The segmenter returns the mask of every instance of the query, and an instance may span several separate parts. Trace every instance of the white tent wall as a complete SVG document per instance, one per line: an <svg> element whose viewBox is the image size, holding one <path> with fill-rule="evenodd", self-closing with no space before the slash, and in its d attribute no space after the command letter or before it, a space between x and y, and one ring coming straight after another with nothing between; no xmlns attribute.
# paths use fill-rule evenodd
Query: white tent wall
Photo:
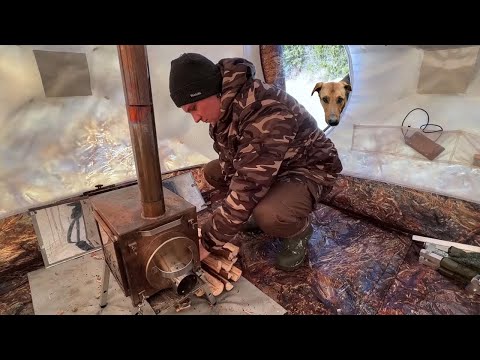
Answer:
<svg viewBox="0 0 480 360"><path fill-rule="evenodd" d="M387 153L358 151L358 142L379 141L380 135L376 139L358 138L353 125L372 125L372 131L379 133L385 128L384 135L391 131L386 127L400 127L406 115L415 108L422 108L428 111L430 122L443 127L445 136L465 132L476 136L480 135L480 80L477 57L479 47L465 47L445 49L440 55L444 59L438 63L440 69L431 75L440 77L458 64L468 63L471 74L465 93L437 94L421 94L417 91L425 51L421 48L409 46L348 46L351 63L352 94L338 126L329 130L328 134L337 147L344 166L343 174L377 180L454 197L480 203L480 169L470 164L462 164L449 161L430 161L421 157L391 155ZM426 114L421 111L414 111L404 123L416 128L426 123ZM433 140L441 133L428 134ZM480 153L478 141L475 150ZM352 140L357 141L352 149ZM431 126L428 130L438 130Z"/></svg>
<svg viewBox="0 0 480 360"><path fill-rule="evenodd" d="M31 208L67 198L93 189L96 184L108 185L133 180L136 176L127 118L117 50L115 45L43 45L27 46L1 45L0 53L0 219ZM202 45L180 46L155 45L147 47L148 51L160 158L162 171L173 170L206 162L215 156L207 126L203 124L194 124L190 117L174 106L169 96L168 85L170 61L184 52L200 52L215 62L224 57L242 56L252 60L257 67L257 75L262 77L257 45L233 45L211 46ZM47 97L35 54L37 50L85 54L92 94L85 96ZM72 68L67 68L58 78L56 85L61 88L68 79L72 83Z"/></svg>
<svg viewBox="0 0 480 360"><path fill-rule="evenodd" d="M215 62L225 57L243 57L243 46L156 46L148 46L149 61L151 69L151 81L158 141L159 155L162 162L162 170L167 171L207 162L217 156L212 147L212 140L208 134L208 124L202 123L194 124L191 115L184 112L176 107L169 96L169 81L170 61L185 52L194 52L201 53Z"/></svg>
<svg viewBox="0 0 480 360"><path fill-rule="evenodd" d="M108 185L134 179L136 177L116 46L76 45L53 45L17 46L9 45L0 47L0 218L24 211L29 208L64 199L92 189L98 184ZM399 126L407 113L414 108L421 107L428 111L431 122L442 126L446 131L461 130L480 135L480 125L477 114L480 109L480 78L476 60L473 75L464 94L419 94L417 88L426 47L378 45L374 46L347 46L350 56L353 93L344 111L340 125L330 130L328 134L337 145L344 167L344 174L388 182L456 197L480 203L480 169L472 166L394 156L390 154L368 153L352 150L353 124L365 124L377 126ZM201 52L215 61L223 57L244 56L257 66L257 76L263 79L258 45L188 46L173 46L155 45L148 48L160 158L163 172L203 163L215 157L207 126L203 124L194 125L189 116L174 106L168 95L168 74L171 59L187 51ZM90 78L91 96L46 97L34 50L81 53L85 54ZM471 63L477 46L450 50L453 61ZM416 128L425 122L425 114L416 111L409 118L409 123ZM450 58L443 63L447 71L452 64Z"/></svg>

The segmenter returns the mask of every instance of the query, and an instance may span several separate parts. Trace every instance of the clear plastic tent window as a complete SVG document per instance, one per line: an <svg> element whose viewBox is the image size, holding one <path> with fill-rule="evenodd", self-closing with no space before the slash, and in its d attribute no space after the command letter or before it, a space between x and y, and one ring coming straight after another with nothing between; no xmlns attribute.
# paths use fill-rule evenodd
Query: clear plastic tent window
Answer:
<svg viewBox="0 0 480 360"><path fill-rule="evenodd" d="M479 46L445 46L441 47L391 45L369 46L348 46L351 64L352 93L339 125L329 131L328 135L337 146L344 167L343 174L381 181L480 203L480 169L479 164L480 150L480 97ZM422 112L412 113L402 128L402 122L407 114L414 108L422 108L428 112L431 123L441 126L442 132L424 133L420 126L425 123L425 116ZM444 149L435 152L436 144ZM417 150L425 145L429 150ZM429 138L434 145L422 138ZM427 157L422 152L432 155Z"/></svg>
<svg viewBox="0 0 480 360"><path fill-rule="evenodd" d="M431 133L425 133L420 129L414 129L406 127L388 126L355 125L353 133L352 151L364 152L375 154L383 154L394 155L401 158L409 158L417 160L432 161L448 164L458 164L470 167L476 166L475 161L475 156L480 154L480 135L470 133L462 131L446 131ZM420 138L418 147L408 141L413 138ZM438 145L438 155L436 152L430 153L430 147L436 148L434 144ZM425 150L422 150L423 141ZM429 140L423 140L424 136Z"/></svg>

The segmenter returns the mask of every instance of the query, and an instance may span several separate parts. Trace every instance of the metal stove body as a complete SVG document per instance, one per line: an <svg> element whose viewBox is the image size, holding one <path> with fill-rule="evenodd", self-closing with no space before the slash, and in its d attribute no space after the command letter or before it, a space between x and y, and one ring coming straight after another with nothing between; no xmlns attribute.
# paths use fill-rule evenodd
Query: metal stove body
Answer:
<svg viewBox="0 0 480 360"><path fill-rule="evenodd" d="M187 202L183 198L164 188L165 206L166 210L165 215L158 219L146 219L141 216L141 204L139 200L139 190L137 185L95 196L91 201L95 218L100 229L101 238L105 259L112 273L126 296L130 296L134 306L161 290L173 288L179 296L187 295L199 285L196 273L200 268L198 249L198 234L196 216L196 207Z"/></svg>
<svg viewBox="0 0 480 360"><path fill-rule="evenodd" d="M106 263L126 296L130 296L135 307L150 296L164 289L173 289L179 297L186 296L200 287L204 288L204 279L200 264L196 207L169 190L163 187L158 152L153 105L149 75L147 51L145 46L129 45L118 45L118 50L133 152L135 161L138 184L96 195L91 198L91 205L101 238ZM104 294L108 288L108 281L104 286ZM207 291L207 298L212 299Z"/></svg>

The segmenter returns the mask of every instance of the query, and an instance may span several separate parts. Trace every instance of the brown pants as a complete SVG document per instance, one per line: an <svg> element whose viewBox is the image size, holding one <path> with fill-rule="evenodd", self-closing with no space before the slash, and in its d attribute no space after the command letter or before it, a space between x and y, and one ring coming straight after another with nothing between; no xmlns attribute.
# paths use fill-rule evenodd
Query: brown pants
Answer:
<svg viewBox="0 0 480 360"><path fill-rule="evenodd" d="M257 224L261 230L270 235L278 237L291 237L301 232L307 224L309 214L313 211L314 203L314 199L305 183L297 182L279 182L274 184L265 196L253 210L253 216ZM205 165L204 170L204 176L208 183L217 189L222 190L227 190L228 186L223 179L219 160L214 160Z"/></svg>

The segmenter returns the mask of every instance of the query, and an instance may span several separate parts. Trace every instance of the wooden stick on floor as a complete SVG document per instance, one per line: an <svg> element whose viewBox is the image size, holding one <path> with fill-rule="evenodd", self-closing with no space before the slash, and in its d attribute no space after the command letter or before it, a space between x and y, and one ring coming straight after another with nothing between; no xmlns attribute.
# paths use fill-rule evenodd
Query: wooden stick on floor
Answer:
<svg viewBox="0 0 480 360"><path fill-rule="evenodd" d="M221 294L223 291L225 286L224 285L222 282L211 275L207 272L204 272L205 278L207 281L211 286L212 294L213 296L217 296Z"/></svg>
<svg viewBox="0 0 480 360"><path fill-rule="evenodd" d="M228 272L231 274L231 278L234 282L239 281L237 280L241 277L242 271L242 270L235 266L232 266L232 269Z"/></svg>
<svg viewBox="0 0 480 360"><path fill-rule="evenodd" d="M201 261L208 266L216 272L219 273L222 268L222 264L220 260L216 259L214 259L214 257L210 255L209 255Z"/></svg>
<svg viewBox="0 0 480 360"><path fill-rule="evenodd" d="M210 253L222 258L229 259L229 257L232 257L232 254L230 250L224 248L218 249L211 248Z"/></svg>
<svg viewBox="0 0 480 360"><path fill-rule="evenodd" d="M218 260L220 261L222 265L221 266L225 271L229 272L231 269L233 265L238 259L239 258L234 258L231 260L227 260L226 258L218 257L212 254L209 256L212 256L214 260Z"/></svg>
<svg viewBox="0 0 480 360"><path fill-rule="evenodd" d="M221 268L221 262L218 261L218 267L217 265L217 261L213 261L213 264L216 264L214 268L214 265L213 267L210 261L205 261L205 259L201 261L202 267L207 267L211 270L217 273L228 280L230 280L232 276L233 275L228 272L224 270L226 269Z"/></svg>
<svg viewBox="0 0 480 360"><path fill-rule="evenodd" d="M228 260L232 260L234 258L238 256L239 251L239 247L231 243L226 243L223 247L223 248L228 249L231 253L228 258Z"/></svg>
<svg viewBox="0 0 480 360"><path fill-rule="evenodd" d="M216 273L210 269L206 266L204 267L202 266L203 269L208 273L214 277L219 280L224 284L226 292L227 291L229 291L233 289L233 285L226 279L217 273Z"/></svg>
<svg viewBox="0 0 480 360"><path fill-rule="evenodd" d="M468 245L466 244L447 241L437 239L426 237L415 235L413 235L411 240L435 244L448 247L453 246L468 252L479 252L480 254L480 247L472 245Z"/></svg>

